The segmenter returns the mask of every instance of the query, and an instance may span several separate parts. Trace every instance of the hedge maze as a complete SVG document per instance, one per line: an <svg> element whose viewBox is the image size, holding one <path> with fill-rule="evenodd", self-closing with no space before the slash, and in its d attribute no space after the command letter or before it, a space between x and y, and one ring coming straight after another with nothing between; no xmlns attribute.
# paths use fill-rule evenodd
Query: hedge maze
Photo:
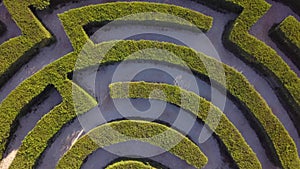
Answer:
<svg viewBox="0 0 300 169"><path fill-rule="evenodd" d="M178 168L206 168L214 163L220 168L227 168L254 169L267 168L300 169L299 151L300 143L300 81L299 77L300 59L300 41L299 2L280 0L281 5L288 5L293 15L285 16L281 23L274 23L269 30L269 39L276 43L277 48L273 48L250 33L251 28L270 10L271 4L264 0L184 0L187 5L181 6L177 1L163 2L98 2L91 0L82 1L30 0L4 0L0 2L9 12L10 16L21 31L21 35L10 39L0 44L0 168L6 169L35 168L85 168L84 163L93 163L91 156L96 156L96 152L118 144L133 141L152 145L177 158ZM217 51L224 48L226 52L220 53L221 60L195 49L163 40L150 40L146 38L141 40L125 39L95 43L87 32L94 27L101 28L105 25L128 15L144 13L142 17L120 20L119 27L125 27L126 35L126 23L133 23L138 26L154 27L161 30L193 32L197 29L209 37L214 28L216 20L214 13L226 14L231 13L238 15L221 28L223 35L217 38L222 47L216 47ZM131 66L143 63L173 68L182 73L190 73L199 82L204 82L208 87L217 84L216 90L234 105L236 109L226 108L232 106L227 101L223 109L209 97L201 95L202 86L197 86L199 94L188 87L183 87L173 82L154 80L155 73L149 77L143 76L143 80L119 81L104 78L110 67L124 64ZM162 120L163 114L157 119L118 117L113 102L125 100L140 103L156 101L168 105L163 113L171 112L172 118L176 117L178 108L183 110L196 119L195 123L209 128L213 133L211 138L220 152L215 152L216 158L211 158L210 148L197 141L195 134L204 128L197 128L187 133ZM53 33L55 28L69 39L71 52L50 63L20 83L5 98L1 93L14 83L15 75L27 70L27 64L35 62L33 58L46 47L60 50L65 47L56 46L63 36ZM167 165L155 165L139 158L148 158L153 161L152 157L144 157L140 154L129 158L120 156L116 159L105 161L107 169L136 168L171 168ZM75 74L96 68L101 81L106 81L107 86L97 86L97 81L92 84L97 89L107 89L99 92L108 94L103 98L97 98L97 93L92 93L74 78ZM62 101L40 117L31 129L27 129L30 118L38 115L33 112L34 105L39 104L54 90L58 92ZM88 117L95 109L104 110L105 115L113 118L103 122L99 122L86 131L85 126L71 128L80 122L80 117ZM257 82L247 73L242 72L233 64L221 61L229 56L252 72L266 83ZM6 36L6 31L10 29L4 16L0 16L0 36ZM46 27L44 21L48 17L59 20L60 24ZM168 14L186 20L168 19L152 13ZM236 113L245 119L245 124L241 124L233 117ZM247 132L243 131L244 126L250 126L249 134L253 139L246 139ZM275 93L267 95L260 93L265 87ZM19 145L17 132L26 132ZM174 163L164 156L161 160L167 164ZM50 162L43 160L51 155L56 157ZM143 53L148 49L155 49L159 52ZM279 100L277 107L271 104L273 100ZM291 64L286 62L288 58L297 70L293 69ZM287 57L279 55L277 51L282 51ZM163 93L164 97L154 92L158 90ZM220 73L220 66L224 71L224 78ZM114 31L113 27L104 31ZM253 140L258 140L259 148ZM104 159L99 158L98 164ZM65 133L70 130L75 133ZM172 53L167 55L163 52ZM14 150L14 145L18 145Z"/></svg>

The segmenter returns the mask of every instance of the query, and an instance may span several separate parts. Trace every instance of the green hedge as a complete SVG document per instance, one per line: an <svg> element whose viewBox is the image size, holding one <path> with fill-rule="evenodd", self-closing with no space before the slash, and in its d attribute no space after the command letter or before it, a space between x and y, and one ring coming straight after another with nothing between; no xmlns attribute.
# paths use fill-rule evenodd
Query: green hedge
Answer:
<svg viewBox="0 0 300 169"><path fill-rule="evenodd" d="M124 120L120 121L107 123L98 127L94 129L84 136L77 141L72 147L60 160L56 168L59 169L79 169L83 163L86 158L92 153L98 149L119 143L134 140L149 143L167 150L171 153L177 156L181 159L186 161L189 164L199 169L205 166L207 162L206 156L201 152L200 148L186 137L173 129L158 123L135 120ZM175 139L179 142L174 147L170 147ZM113 134L112 131L117 132L123 136L121 137L118 135Z"/></svg>
<svg viewBox="0 0 300 169"><path fill-rule="evenodd" d="M69 122L76 117L74 106L72 102L72 84L77 93L81 95L83 99L81 105L74 105L78 112L84 112L96 105L95 100L69 80L67 78L67 74L73 71L77 56L80 51L75 49L82 48L83 43L76 43L75 39L79 39L83 41L87 41L89 37L84 34L83 37L79 35L75 33L71 37L75 51L50 64L34 75L24 81L13 91L3 101L0 105L0 133L1 137L0 144L0 149L1 159L11 136L10 133L13 133L18 119L27 112L22 111L25 107L49 85L53 85L59 92L63 98L63 102L57 106L41 119L30 133L25 138L10 168L32 168L37 160L60 129ZM145 7L149 11L155 11L168 13L168 9L178 9L178 12L185 12L185 8L176 7L171 5L164 5L149 3L151 7L156 6L158 7L150 10L146 3L117 3L115 5L111 4L94 5L90 8L84 7L88 11L85 11L86 17L82 15L84 23L95 21L91 18L86 16L90 16L89 9L92 8L99 13L94 13L95 20L101 22L97 17L101 16L100 19L109 20L118 17L112 10L113 18L107 13L98 12L105 8L105 5L108 5L108 9L119 6L122 8L140 8L135 12L142 11ZM202 14L190 11L190 15L187 14L186 17L195 17L200 26L205 23L211 23L213 18L202 15ZM74 28L65 26L67 32L71 32ZM79 8L79 13L84 14L83 9ZM207 25L207 30L212 25ZM66 19L74 19L74 16ZM78 21L76 18L74 21ZM201 18L203 22L201 23Z"/></svg>
<svg viewBox="0 0 300 169"><path fill-rule="evenodd" d="M150 164L145 164L141 162L137 161L127 160L129 161L121 161L108 166L108 167L105 168L108 169L154 169L156 168L149 165Z"/></svg>
<svg viewBox="0 0 300 169"><path fill-rule="evenodd" d="M187 91L178 87L167 84L163 84L142 82L118 82L110 84L110 94L113 99L122 98L141 98L148 99L146 98L162 100L168 102L169 102L182 108L189 111L203 121L210 127L218 125L214 132L220 139L226 147L229 153L239 168L244 169L257 169L262 168L260 163L256 156L256 155L248 145L240 133L221 110L203 98L192 92ZM152 93L151 92L155 90L163 91L165 98L161 98L161 96ZM207 119L208 113L213 113L213 119ZM218 124L218 117L220 117L220 120ZM149 96L150 92L152 95Z"/></svg>
<svg viewBox="0 0 300 169"><path fill-rule="evenodd" d="M296 18L292 16L288 16L288 17L284 19L281 23L272 29L271 28L270 35L272 38L278 45L281 50L286 53L299 69L300 67L300 23ZM300 119L296 120L299 121Z"/></svg>
<svg viewBox="0 0 300 169"><path fill-rule="evenodd" d="M300 23L296 18L292 16L289 16L283 20L279 26L279 29L285 34L286 38L298 47L299 50L300 46Z"/></svg>
<svg viewBox="0 0 300 169"><path fill-rule="evenodd" d="M234 10L235 6L239 6L243 7L243 10L235 21L231 23L227 26L225 31L223 35L223 40L225 48L226 47L242 59L253 67L260 73L265 76L267 80L270 85L276 92L281 102L290 110L288 112L296 127L300 134L300 126L298 122L300 115L299 108L300 110L300 79L276 52L276 51L252 35L248 32L253 25L268 11L271 5L263 0L225 0L236 4L232 7ZM283 165L285 169L285 164L283 164Z"/></svg>
<svg viewBox="0 0 300 169"><path fill-rule="evenodd" d="M179 17L184 19L195 25L195 26L204 31L208 31L212 26L212 17L207 16L198 12L185 8L173 5L155 3L139 2L117 2L113 3L108 3L96 5L92 5L67 11L59 15L59 17L62 22L66 32L72 44L75 51L80 51L81 49L88 40L88 38L82 26L88 25L90 23L96 22L100 23L106 21L111 21L131 14L135 14L143 12L154 12L165 13ZM185 25L188 23L183 23L175 19L171 21L167 21L162 18L156 18L155 20L161 21L172 22ZM147 20L147 16L144 18L134 18L137 20ZM116 13L116 8L118 10Z"/></svg>
<svg viewBox="0 0 300 169"><path fill-rule="evenodd" d="M39 9L43 9L49 4L49 0L25 0L21 1L17 0L4 0L3 2L15 22L20 29L23 35L13 38L12 38L0 45L0 87L25 63L41 48L49 44L53 41L53 37L51 35L30 10L28 6L33 6Z"/></svg>

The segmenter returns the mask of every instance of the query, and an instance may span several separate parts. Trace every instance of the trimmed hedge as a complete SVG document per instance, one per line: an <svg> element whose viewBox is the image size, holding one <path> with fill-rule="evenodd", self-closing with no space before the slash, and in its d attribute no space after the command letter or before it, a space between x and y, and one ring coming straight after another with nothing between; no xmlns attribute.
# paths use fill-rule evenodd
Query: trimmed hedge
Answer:
<svg viewBox="0 0 300 169"><path fill-rule="evenodd" d="M300 67L300 23L296 18L292 16L289 16L286 18L278 25L273 29L270 30L270 35L272 38L277 44L280 49L287 54L290 58L295 64L299 69Z"/></svg>
<svg viewBox="0 0 300 169"><path fill-rule="evenodd" d="M265 76L271 87L275 90L278 97L285 107L290 110L288 112L297 129L298 133L300 133L300 126L298 122L300 118L300 79L276 52L276 51L252 35L248 32L251 27L268 11L271 5L263 0L225 0L233 3L232 8L233 12L237 6L243 7L243 10L235 21L228 25L223 35L223 43L225 47L256 69L259 73ZM281 161L284 168L286 168L287 162Z"/></svg>
<svg viewBox="0 0 300 169"><path fill-rule="evenodd" d="M9 12L21 31L22 35L8 40L0 45L0 87L25 63L30 60L33 55L38 52L39 48L41 48L49 44L53 41L53 37L51 35L30 10L29 6L33 6L38 9L43 9L49 5L49 0L22 0L24 1L16 0L4 0L3 2Z"/></svg>
<svg viewBox="0 0 300 169"><path fill-rule="evenodd" d="M88 41L88 36L85 34L76 38L76 33L72 35L71 41L75 51L50 64L29 78L24 81L13 91L7 96L0 105L0 133L1 137L0 144L0 149L1 159L12 133L15 131L18 119L27 113L22 111L25 107L49 85L53 85L59 91L64 101L43 117L25 138L10 168L30 168L34 167L36 162L60 129L76 117L75 108L77 113L83 113L97 105L96 101L92 98L84 91L69 80L67 78L67 74L73 71L77 56L80 51L75 49L81 49L83 44L75 42L74 39L79 39L84 41ZM147 5L148 3L116 3L116 6L111 3L107 7L112 7L123 6L134 9L134 4L137 4L136 8L142 11L145 7L148 11L169 12L167 9L180 9L176 12L185 12L185 8L176 7L171 5L162 5L154 3L149 3L152 7L155 6L159 7L151 10ZM205 23L211 23L213 18L191 11L185 16L193 18L201 25ZM107 14L98 11L105 8L105 4L100 5L93 5L92 8L100 13L94 13L96 19L101 16L103 20L113 19ZM77 93L82 96L82 104L73 106L72 89ZM94 21L93 18L85 17L84 22L90 22ZM67 32L71 32L74 28L65 26ZM86 16L89 16L91 11L85 11ZM81 8L78 8L80 14L84 14ZM73 19L74 17L67 17L67 19ZM211 25L207 25L206 28L209 29ZM113 13L113 17L119 17ZM89 8L84 6L84 9L91 9ZM61 14L62 18L65 14ZM76 18L74 21L78 21Z"/></svg>
<svg viewBox="0 0 300 169"><path fill-rule="evenodd" d="M122 98L133 98L156 99L165 101L171 103L189 111L203 121L210 127L218 125L215 130L215 133L225 145L227 150L239 168L244 169L257 169L262 168L260 163L255 154L246 142L243 137L240 133L221 110L203 98L192 92L187 91L178 87L167 84L163 84L142 82L118 82L110 84L110 94L113 99ZM163 91L165 98L161 98L161 96L153 94L153 92L151 96L148 95L154 90L158 90ZM211 119L207 119L208 113L209 111L215 116ZM219 116L220 118L219 124L218 121Z"/></svg>
<svg viewBox="0 0 300 169"><path fill-rule="evenodd" d="M205 166L208 160L205 155L201 152L200 148L186 137L180 133L173 129L158 123L142 121L138 120L123 120L121 121L107 123L98 127L97 127L81 138L74 144L71 148L60 160L56 168L59 169L79 169L83 163L86 158L92 153L98 149L122 142L125 142L133 140L149 143L153 145L161 147L162 149L166 149L171 148L169 152L177 156L181 159L186 161L189 164L199 169ZM175 139L180 142L173 147L169 147ZM111 132L112 130L122 135L122 137L115 135Z"/></svg>
<svg viewBox="0 0 300 169"><path fill-rule="evenodd" d="M156 168L149 165L150 164L145 164L141 162L137 161L127 160L129 161L121 161L108 166L108 167L104 168L107 169L154 169Z"/></svg>
<svg viewBox="0 0 300 169"><path fill-rule="evenodd" d="M212 17L207 16L198 12L185 8L173 5L165 4L154 3L140 2L116 2L114 3L107 3L103 4L86 6L81 8L72 9L61 14L59 14L59 17L62 22L66 32L72 44L75 51L80 51L83 46L88 42L88 38L83 28L83 26L96 22L100 23L106 21L111 21L128 15L135 14L143 12L154 12L165 13L179 17L183 18L196 26L200 29L204 31L208 31L212 26ZM146 15L145 18L134 18L139 21L144 21L148 19ZM181 21L175 20L171 20L175 23L182 24L186 25L186 23L181 23ZM156 18L156 20L161 21L165 21L164 18ZM171 21L166 20L170 23ZM116 13L116 8L118 10ZM186 26L191 26L190 24Z"/></svg>

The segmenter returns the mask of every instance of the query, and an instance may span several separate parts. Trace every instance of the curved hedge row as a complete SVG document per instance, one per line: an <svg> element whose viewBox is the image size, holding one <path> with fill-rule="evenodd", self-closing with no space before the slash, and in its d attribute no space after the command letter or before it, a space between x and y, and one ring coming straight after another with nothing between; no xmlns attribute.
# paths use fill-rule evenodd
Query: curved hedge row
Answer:
<svg viewBox="0 0 300 169"><path fill-rule="evenodd" d="M83 28L87 24L96 22L101 23L101 22L114 20L125 16L138 13L153 12L165 13L179 17L183 18L196 26L200 29L204 31L208 31L212 27L212 23L213 19L210 17L195 11L185 8L173 5L155 3L139 2L130 2L132 3L124 2L116 2L114 3L107 3L103 4L86 6L81 8L72 9L61 14L59 14L59 17L62 22L66 32L72 44L75 51L80 51L83 46L88 42L88 38ZM172 20L174 23L187 25L187 23L181 23L181 21L176 20ZM145 15L145 18L134 18L143 21L148 19ZM164 21L164 18L155 18L155 20ZM118 12L115 10L118 9Z"/></svg>
<svg viewBox="0 0 300 169"><path fill-rule="evenodd" d="M156 168L149 165L150 164L145 164L141 162L137 161L127 160L129 161L124 161L118 162L108 166L108 167L104 168L107 169L154 169Z"/></svg>
<svg viewBox="0 0 300 169"><path fill-rule="evenodd" d="M88 155L100 148L106 147L115 144L128 141L135 140L152 144L152 145L160 147L167 150L171 153L186 161L189 164L199 169L205 166L207 162L207 158L201 151L197 145L191 141L186 137L175 130L161 124L156 123L137 120L124 120L120 121L108 123L97 127L81 138L74 144L71 148L60 160L56 168L59 169L79 169ZM179 140L179 143L172 147L169 146L175 140ZM122 137L113 134L112 131L122 134ZM172 148L169 150L167 149Z"/></svg>
<svg viewBox="0 0 300 169"><path fill-rule="evenodd" d="M236 20L228 25L223 35L224 46L255 68L258 72L267 77L267 80L270 85L276 92L280 100L290 111L288 111L291 118L299 133L300 131L300 126L297 119L293 118L300 116L299 108L300 110L300 79L276 52L276 51L252 35L248 32L251 27L268 11L271 5L263 0L225 0L232 3L232 11L237 12L236 10L237 6L242 7L242 11ZM285 161L281 161L283 164L284 169L285 167Z"/></svg>
<svg viewBox="0 0 300 169"><path fill-rule="evenodd" d="M9 12L21 31L22 35L8 40L0 45L0 88L23 64L30 60L31 57L41 48L49 44L53 41L53 37L51 35L30 10L29 6L33 6L38 9L43 9L49 5L49 0L25 0L21 1L17 0L4 0L3 2Z"/></svg>
<svg viewBox="0 0 300 169"><path fill-rule="evenodd" d="M256 155L246 142L243 137L240 133L221 110L203 98L192 92L187 91L177 86L173 86L168 84L164 84L141 82L118 82L110 84L110 94L113 99L120 98L133 98L156 99L165 101L171 103L180 107L190 112L198 118L203 121L210 127L217 126L214 132L220 139L224 144L227 150L237 165L241 169L247 169L262 168L260 163L256 156ZM163 91L165 98L161 98L160 95L156 95L151 92L155 90ZM207 119L208 113L212 113L215 118ZM218 117L221 117L219 123L217 122ZM152 95L149 96L150 92Z"/></svg>
<svg viewBox="0 0 300 169"><path fill-rule="evenodd" d="M94 99L90 97L87 93L73 83L67 78L67 74L73 71L77 56L80 51L76 50L82 48L81 43L73 43L75 51L50 64L29 78L24 81L12 92L7 96L0 105L0 132L1 138L0 142L1 158L8 143L8 141L15 128L18 119L27 112L23 112L22 110L49 85L53 85L59 92L63 98L63 102L57 106L40 120L34 128L25 138L10 168L32 168L35 164L37 160L60 129L69 122L76 117L75 108L77 113L83 113L95 106L97 104ZM184 13L185 8L182 8L170 5L161 5L154 3L148 3L161 8L149 9L145 3L115 3L121 6L134 7L134 4L137 4L138 10L148 9L148 11L169 12L167 9L173 8L180 9L179 11ZM211 23L212 19L202 14L190 11L191 12L198 22L200 27L204 23ZM72 86L74 91L82 96L82 104L74 107L72 100ZM93 5L94 10L98 5L101 9L105 8L105 4ZM109 15L101 19L105 20L110 19ZM83 38L87 41L88 37L84 34ZM76 39L76 34L70 39ZM206 25L205 28L209 29L210 25ZM112 7L116 7L112 4L107 4ZM101 12L93 14L102 14L104 13ZM116 16L112 10L112 15ZM200 22L202 18L204 22ZM79 35L79 39L83 39ZM72 17L67 19L74 19ZM89 9L91 8L83 7Z"/></svg>
<svg viewBox="0 0 300 169"><path fill-rule="evenodd" d="M273 39L278 45L281 50L286 53L299 69L300 67L300 23L296 18L292 16L288 16L288 17L284 19L281 23L271 30L270 35ZM300 120L300 117L296 118Z"/></svg>

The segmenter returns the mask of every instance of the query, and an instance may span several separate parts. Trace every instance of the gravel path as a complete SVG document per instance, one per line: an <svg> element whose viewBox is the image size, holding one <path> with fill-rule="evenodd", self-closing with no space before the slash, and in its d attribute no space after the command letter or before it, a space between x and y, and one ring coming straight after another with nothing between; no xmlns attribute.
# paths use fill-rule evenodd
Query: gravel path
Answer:
<svg viewBox="0 0 300 169"><path fill-rule="evenodd" d="M71 124L64 127L57 135L54 142L43 152L42 157L39 159L38 164L36 168L39 169L51 169L55 168L56 165L59 160L66 151L69 150L73 143L75 143L78 138L84 133L82 128L78 120L74 120Z"/></svg>

